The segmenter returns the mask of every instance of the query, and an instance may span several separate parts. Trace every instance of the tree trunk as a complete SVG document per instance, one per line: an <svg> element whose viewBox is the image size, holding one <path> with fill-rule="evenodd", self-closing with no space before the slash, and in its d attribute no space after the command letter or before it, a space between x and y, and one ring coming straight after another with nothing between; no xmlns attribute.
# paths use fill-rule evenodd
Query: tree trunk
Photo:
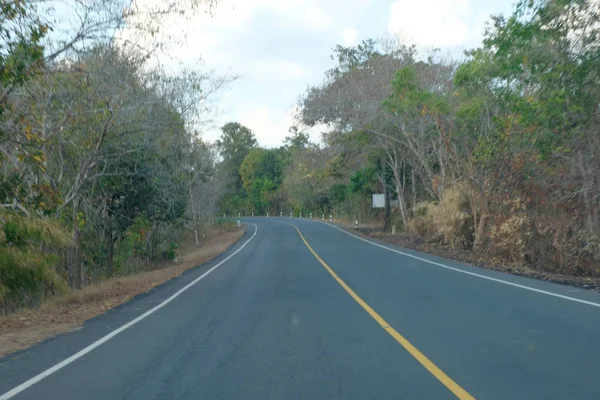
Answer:
<svg viewBox="0 0 600 400"><path fill-rule="evenodd" d="M486 223L489 211L488 206L488 201L483 191L476 187L477 192L477 196L480 208L480 212L479 221L476 232L473 247L474 249L478 249L482 246L484 239L485 235Z"/></svg>
<svg viewBox="0 0 600 400"><path fill-rule="evenodd" d="M192 219L194 227L194 234L195 242L196 246L198 246L200 242L199 241L198 222L197 211L194 202L193 190L192 185L193 184L189 183L188 190L190 202L190 206L192 215Z"/></svg>
<svg viewBox="0 0 600 400"><path fill-rule="evenodd" d="M417 201L416 182L416 178L414 170L414 166L411 165L411 178L412 196L413 196L412 203L412 207L414 207L416 205Z"/></svg>
<svg viewBox="0 0 600 400"><path fill-rule="evenodd" d="M407 226L408 219L407 215L405 202L404 197L404 187L401 182L400 177L397 170L395 168L394 173L394 179L397 193L398 197L399 208L401 215L403 223L403 227Z"/></svg>
<svg viewBox="0 0 600 400"><path fill-rule="evenodd" d="M78 224L78 200L76 197L72 202L72 222L73 224L72 241L67 250L66 257L66 266L69 285L73 288L79 287L81 280L77 278L81 273L79 265L79 236L80 236Z"/></svg>
<svg viewBox="0 0 600 400"><path fill-rule="evenodd" d="M384 215L384 231L388 231L390 228L391 213L390 210L390 197L388 187L384 177L382 180L383 181L384 195L385 202Z"/></svg>
<svg viewBox="0 0 600 400"><path fill-rule="evenodd" d="M593 234L595 230L594 208L591 191L594 183L590 182L589 175L588 171L586 169L581 151L578 151L578 164L580 170L581 176L583 183L582 191L585 209L585 226L588 233Z"/></svg>
<svg viewBox="0 0 600 400"><path fill-rule="evenodd" d="M108 236L108 276L111 277L114 273L114 247L115 245L113 236L113 232L109 229Z"/></svg>

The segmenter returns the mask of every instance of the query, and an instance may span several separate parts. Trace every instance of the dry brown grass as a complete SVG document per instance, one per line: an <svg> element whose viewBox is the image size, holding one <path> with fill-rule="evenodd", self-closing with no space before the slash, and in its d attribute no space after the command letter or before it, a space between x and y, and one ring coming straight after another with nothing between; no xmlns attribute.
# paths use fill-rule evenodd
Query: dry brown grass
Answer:
<svg viewBox="0 0 600 400"><path fill-rule="evenodd" d="M200 247L188 243L181 248L179 257L176 263L170 262L164 264L153 270L130 276L111 279L47 301L39 308L23 310L5 317L0 317L0 356L22 349L54 335L70 331L82 325L85 321L129 300L136 295L146 292L158 285L180 275L186 270L212 259L223 252L243 235L243 228L232 232L214 232L206 238Z"/></svg>

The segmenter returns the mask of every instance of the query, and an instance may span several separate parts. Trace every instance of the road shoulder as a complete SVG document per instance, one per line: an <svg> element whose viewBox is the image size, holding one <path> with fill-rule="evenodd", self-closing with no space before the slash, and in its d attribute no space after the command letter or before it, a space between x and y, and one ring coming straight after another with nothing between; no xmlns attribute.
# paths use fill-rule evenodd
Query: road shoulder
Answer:
<svg viewBox="0 0 600 400"><path fill-rule="evenodd" d="M58 335L78 329L87 321L127 303L199 266L203 265L227 251L244 236L244 228L229 232L223 232L209 239L199 247L187 248L177 262L164 265L159 268L134 275L112 279L73 292L68 295L50 300L37 309L26 309L5 317L0 317L0 357L26 349L33 345Z"/></svg>

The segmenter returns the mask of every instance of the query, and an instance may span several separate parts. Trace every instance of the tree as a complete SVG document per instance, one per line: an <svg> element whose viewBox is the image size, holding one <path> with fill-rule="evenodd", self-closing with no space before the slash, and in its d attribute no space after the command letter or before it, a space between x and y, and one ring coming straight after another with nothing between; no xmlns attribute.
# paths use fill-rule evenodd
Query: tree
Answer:
<svg viewBox="0 0 600 400"><path fill-rule="evenodd" d="M221 127L222 134L217 142L218 148L224 164L225 169L230 172L231 186L232 191L237 192L242 191L242 182L239 169L243 161L250 151L257 146L257 141L255 136L250 129L236 122L230 122Z"/></svg>
<svg viewBox="0 0 600 400"><path fill-rule="evenodd" d="M239 170L243 187L250 201L250 203L254 211L262 214L268 209L275 192L282 184L284 161L278 149L269 149L255 148L250 151L242 163Z"/></svg>
<svg viewBox="0 0 600 400"><path fill-rule="evenodd" d="M296 127L292 127L290 130L291 136L286 136L284 140L284 144L289 150L294 151L305 149L310 143L308 134L301 131Z"/></svg>

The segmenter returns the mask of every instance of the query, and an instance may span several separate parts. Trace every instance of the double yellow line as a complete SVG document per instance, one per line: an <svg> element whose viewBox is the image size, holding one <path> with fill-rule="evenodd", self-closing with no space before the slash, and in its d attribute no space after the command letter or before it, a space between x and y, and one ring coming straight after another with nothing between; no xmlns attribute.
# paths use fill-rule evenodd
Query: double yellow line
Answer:
<svg viewBox="0 0 600 400"><path fill-rule="evenodd" d="M462 400L475 400L470 394L447 375L428 358L422 353L388 323L372 308L349 287L335 272L328 264L324 262L308 243L298 228L294 225L295 228L306 246L314 256L330 274L361 307L390 335L426 369L436 378L458 398Z"/></svg>

